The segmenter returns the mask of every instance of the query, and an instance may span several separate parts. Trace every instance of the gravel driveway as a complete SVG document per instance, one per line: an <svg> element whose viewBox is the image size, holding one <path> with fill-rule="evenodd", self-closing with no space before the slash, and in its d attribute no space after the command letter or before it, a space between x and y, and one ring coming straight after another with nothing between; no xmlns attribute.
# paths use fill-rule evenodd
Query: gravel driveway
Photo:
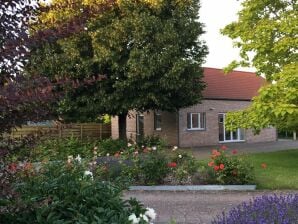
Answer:
<svg viewBox="0 0 298 224"><path fill-rule="evenodd" d="M153 223L158 224L169 224L171 220L175 220L177 224L209 224L217 214L221 214L222 211L226 211L235 206L256 196L267 194L294 193L298 193L298 191L257 191L245 192L223 191L209 192L211 191L189 192L153 192L131 191L125 193L125 198L135 197L139 200L146 206L154 208L158 215L157 220Z"/></svg>

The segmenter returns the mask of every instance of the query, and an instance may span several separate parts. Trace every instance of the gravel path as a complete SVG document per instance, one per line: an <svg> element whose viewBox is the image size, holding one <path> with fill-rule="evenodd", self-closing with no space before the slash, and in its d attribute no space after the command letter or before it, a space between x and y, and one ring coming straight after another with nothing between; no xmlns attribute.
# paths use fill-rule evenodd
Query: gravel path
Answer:
<svg viewBox="0 0 298 224"><path fill-rule="evenodd" d="M157 220L153 223L158 224L169 224L171 220L175 220L177 224L209 224L217 214L221 214L222 211L226 211L235 206L256 196L267 194L272 194L276 193L280 195L281 191L259 191L243 192L221 191L212 192L208 191L198 192L153 192L131 191L125 193L125 198L135 197L139 200L146 206L154 208L158 215ZM298 191L283 191L282 193L298 193Z"/></svg>

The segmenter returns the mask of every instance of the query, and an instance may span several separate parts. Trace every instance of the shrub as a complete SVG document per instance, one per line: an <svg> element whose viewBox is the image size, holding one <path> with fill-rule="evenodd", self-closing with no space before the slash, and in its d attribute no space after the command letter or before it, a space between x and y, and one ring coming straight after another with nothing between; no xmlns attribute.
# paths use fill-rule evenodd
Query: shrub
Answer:
<svg viewBox="0 0 298 224"><path fill-rule="evenodd" d="M235 155L237 151L233 150L232 155L228 155L227 148L223 146L220 150L212 149L211 161L207 164L213 171L216 177L217 182L221 184L248 184L253 183L254 179L254 173L253 166L246 160L242 157Z"/></svg>
<svg viewBox="0 0 298 224"><path fill-rule="evenodd" d="M108 139L102 140L99 144L99 149L102 154L105 155L108 153L112 155L120 151L126 151L124 150L128 147L127 146L126 142L120 139L115 140L110 138Z"/></svg>
<svg viewBox="0 0 298 224"><path fill-rule="evenodd" d="M112 184L109 182L104 182L99 179L90 171L86 170L86 165L73 161L68 163L58 162L53 162L47 165L43 165L38 171L32 166L22 173L24 183L17 186L17 190L21 194L22 204L14 213L8 213L0 214L0 219L7 223L87 223L116 223L131 224L129 218L133 214L137 217L144 219L141 223L149 223L150 217L143 215L147 212L140 203L133 199L126 201L121 198L122 187L121 189L118 184ZM145 222L147 218L148 222Z"/></svg>
<svg viewBox="0 0 298 224"><path fill-rule="evenodd" d="M30 150L30 159L33 161L52 160L50 161L59 160L64 160L66 159L68 155L75 155L73 156L79 155L84 158L91 158L93 154L92 148L96 145L96 141L86 140L81 140L77 138L71 137L70 138L56 139L50 139L41 141L38 145Z"/></svg>
<svg viewBox="0 0 298 224"><path fill-rule="evenodd" d="M273 223L278 224L291 224L298 223L298 194L293 195L279 195L281 196L273 195L269 196L267 195L255 198L248 203L245 202L230 210L227 215L225 212L211 223L216 224L227 224L250 223L260 223L269 224Z"/></svg>
<svg viewBox="0 0 298 224"><path fill-rule="evenodd" d="M142 158L139 158L136 162L137 167L134 169L138 171L138 175L137 179L141 182L149 185L162 184L164 180L165 176L166 177L170 170L168 166L168 159L164 153L156 151L148 154Z"/></svg>
<svg viewBox="0 0 298 224"><path fill-rule="evenodd" d="M172 163L174 163L178 165L174 168L176 169L172 169L173 173L173 175L178 181L179 182L183 182L188 181L188 179L198 171L199 165L198 163L193 156L187 153L183 152L184 153L175 152L171 159Z"/></svg>
<svg viewBox="0 0 298 224"><path fill-rule="evenodd" d="M146 147L157 147L159 149L163 149L167 144L164 140L157 135L149 135L151 136L146 136L138 142L138 144L139 148Z"/></svg>

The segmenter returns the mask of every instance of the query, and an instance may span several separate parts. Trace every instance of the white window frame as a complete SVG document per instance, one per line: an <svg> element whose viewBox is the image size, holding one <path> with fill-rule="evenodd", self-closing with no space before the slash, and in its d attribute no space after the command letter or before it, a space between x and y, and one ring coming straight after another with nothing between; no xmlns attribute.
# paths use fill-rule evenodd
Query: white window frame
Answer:
<svg viewBox="0 0 298 224"><path fill-rule="evenodd" d="M187 128L187 130L206 130L206 115L205 113L204 119L205 127L202 127L201 120L201 115L204 113L202 112L197 112L193 113L187 113L190 114L190 128ZM194 114L198 115L198 128L193 128L193 119L192 119Z"/></svg>
<svg viewBox="0 0 298 224"><path fill-rule="evenodd" d="M245 133L243 133L244 135L244 139L240 139L241 133L241 129L239 128L237 128L237 139L230 140L226 140L226 136L225 121L226 113L218 113L223 115L223 127L224 125L223 134L224 139L223 141L219 141L219 143L225 143L240 142L245 142ZM230 130L231 134L232 136L232 133Z"/></svg>
<svg viewBox="0 0 298 224"><path fill-rule="evenodd" d="M161 125L162 127L162 121L161 119L160 126L161 127L156 127L156 119L157 117L155 116L160 116L161 118L162 119L161 115L162 117L162 115L161 111L154 111L154 130L157 131L161 131L162 129Z"/></svg>

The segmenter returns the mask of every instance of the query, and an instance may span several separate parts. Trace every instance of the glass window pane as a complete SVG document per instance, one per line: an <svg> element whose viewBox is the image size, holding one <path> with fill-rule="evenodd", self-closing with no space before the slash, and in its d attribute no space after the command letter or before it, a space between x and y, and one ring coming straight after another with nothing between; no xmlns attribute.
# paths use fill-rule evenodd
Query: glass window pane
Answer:
<svg viewBox="0 0 298 224"><path fill-rule="evenodd" d="M191 129L191 113L187 113L187 129Z"/></svg>
<svg viewBox="0 0 298 224"><path fill-rule="evenodd" d="M199 128L199 114L195 113L197 114L192 114L192 128Z"/></svg>
<svg viewBox="0 0 298 224"><path fill-rule="evenodd" d="M244 129L239 129L239 134L240 134L239 138L240 136L240 140L244 140Z"/></svg>
<svg viewBox="0 0 298 224"><path fill-rule="evenodd" d="M206 118L205 113L201 113L200 116L200 127L201 129L205 129L206 127Z"/></svg>
<svg viewBox="0 0 298 224"><path fill-rule="evenodd" d="M154 116L154 120L155 130L161 130L161 124L162 120L161 113L159 112L155 112Z"/></svg>

